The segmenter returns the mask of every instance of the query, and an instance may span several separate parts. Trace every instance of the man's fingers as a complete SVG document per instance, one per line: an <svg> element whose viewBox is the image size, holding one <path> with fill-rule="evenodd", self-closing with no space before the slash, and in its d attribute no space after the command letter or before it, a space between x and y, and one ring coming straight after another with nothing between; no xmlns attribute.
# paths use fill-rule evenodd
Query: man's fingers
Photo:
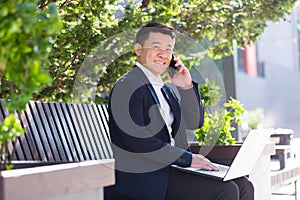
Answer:
<svg viewBox="0 0 300 200"><path fill-rule="evenodd" d="M218 167L214 166L213 164L209 162L210 163L206 163L202 166L204 167L201 167L202 169L210 171L218 171L219 170Z"/></svg>

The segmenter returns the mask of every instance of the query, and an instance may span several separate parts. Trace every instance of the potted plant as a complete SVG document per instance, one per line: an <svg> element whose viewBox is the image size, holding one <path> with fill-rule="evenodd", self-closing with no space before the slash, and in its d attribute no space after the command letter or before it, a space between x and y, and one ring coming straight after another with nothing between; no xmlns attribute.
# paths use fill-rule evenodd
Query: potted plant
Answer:
<svg viewBox="0 0 300 200"><path fill-rule="evenodd" d="M204 123L202 127L194 131L194 133L198 141L191 143L190 147L193 152L200 153L206 156L211 159L229 159L233 158L239 149L240 145L236 144L236 140L232 136L231 132L235 130L235 126L241 123L241 118L245 110L241 102L231 97L227 102L223 103L223 107L219 108L221 103L220 104L221 95L219 91L220 87L213 81L206 79L205 83L201 85L200 90L203 105L205 110L204 119ZM230 145L231 149L228 148Z"/></svg>

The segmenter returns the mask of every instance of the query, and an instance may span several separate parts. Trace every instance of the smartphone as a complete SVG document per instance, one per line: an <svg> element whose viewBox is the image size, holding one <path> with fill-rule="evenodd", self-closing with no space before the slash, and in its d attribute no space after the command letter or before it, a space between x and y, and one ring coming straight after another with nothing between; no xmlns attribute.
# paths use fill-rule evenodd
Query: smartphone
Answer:
<svg viewBox="0 0 300 200"><path fill-rule="evenodd" d="M177 71L178 71L178 67L175 66L176 62L175 60L174 62L174 56L172 53L172 56L171 61L169 65L168 70L169 75L173 78Z"/></svg>

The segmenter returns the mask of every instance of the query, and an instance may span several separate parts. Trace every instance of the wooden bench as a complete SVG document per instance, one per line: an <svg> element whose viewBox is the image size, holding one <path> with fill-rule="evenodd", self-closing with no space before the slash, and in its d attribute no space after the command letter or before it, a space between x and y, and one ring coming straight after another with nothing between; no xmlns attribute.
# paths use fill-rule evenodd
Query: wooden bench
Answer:
<svg viewBox="0 0 300 200"><path fill-rule="evenodd" d="M294 195L296 200L297 198L297 182L300 178L300 163L299 150L296 149L299 148L300 140L300 139L293 139L293 145L281 145L278 147L284 146L284 148L278 149L282 150L282 154L289 152L288 153L290 154L286 155L288 159L284 159L285 164L283 168L281 163L279 169L273 169L271 172L271 185L273 189L277 189L283 186L285 186L289 184L293 184L294 185L294 189L287 195ZM285 193L275 192L272 193L275 194L286 195ZM295 153L295 156L293 156L293 153Z"/></svg>
<svg viewBox="0 0 300 200"><path fill-rule="evenodd" d="M288 195L294 195L296 200L298 198L297 191L297 182L300 177L300 160L290 159L287 163L286 167L284 169L273 171L271 173L271 182L272 188L277 188L277 189L283 186L285 186L289 184L293 184L294 185L294 189L289 194L283 193L273 192L273 194Z"/></svg>
<svg viewBox="0 0 300 200"><path fill-rule="evenodd" d="M83 166L84 170L100 169L105 165L109 174L105 177L108 182L101 185L105 186L114 184L114 162L109 140L107 105L79 104L51 103L32 101L27 105L26 111L22 112L20 120L25 130L26 134L18 138L17 143L9 145L12 151L12 145L16 145L16 152L13 160L18 162L25 161L34 161L43 165L48 165L60 163L66 163L67 168L74 168L77 173L85 173L91 178L91 172L81 171L77 168ZM3 105L2 99L0 102L0 122L9 114ZM94 182L89 184L89 180L82 180L87 181L86 186L77 190L71 189L72 192L78 192L81 190L87 191L87 186L95 187L92 184L97 185L94 178L90 180ZM67 170L69 176L78 176L84 179L81 174L73 174ZM4 186L4 179L0 181L0 193ZM26 199L24 194L20 193L24 196L15 197L15 199ZM101 172L94 171L94 176L100 178L96 173ZM14 193L18 193L16 187L15 188ZM20 187L26 188L24 184ZM70 186L68 186L67 190L70 190ZM33 199L33 197L28 197L28 199ZM47 198L52 194L48 194ZM36 188L27 189L31 190ZM56 184L54 181L52 184ZM47 194L46 190L44 193Z"/></svg>
<svg viewBox="0 0 300 200"><path fill-rule="evenodd" d="M291 146L289 145L275 145L276 154L271 156L272 159L278 159L280 164L280 168L278 169L284 169L286 165L286 163L285 165L287 159L291 158Z"/></svg>

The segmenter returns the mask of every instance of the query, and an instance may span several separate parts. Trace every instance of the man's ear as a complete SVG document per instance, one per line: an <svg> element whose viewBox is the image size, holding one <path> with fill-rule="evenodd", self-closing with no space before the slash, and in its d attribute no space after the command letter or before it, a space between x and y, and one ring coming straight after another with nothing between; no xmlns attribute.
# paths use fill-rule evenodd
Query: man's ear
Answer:
<svg viewBox="0 0 300 200"><path fill-rule="evenodd" d="M134 46L134 50L136 55L139 56L141 55L142 48L141 44L137 43L135 43Z"/></svg>

